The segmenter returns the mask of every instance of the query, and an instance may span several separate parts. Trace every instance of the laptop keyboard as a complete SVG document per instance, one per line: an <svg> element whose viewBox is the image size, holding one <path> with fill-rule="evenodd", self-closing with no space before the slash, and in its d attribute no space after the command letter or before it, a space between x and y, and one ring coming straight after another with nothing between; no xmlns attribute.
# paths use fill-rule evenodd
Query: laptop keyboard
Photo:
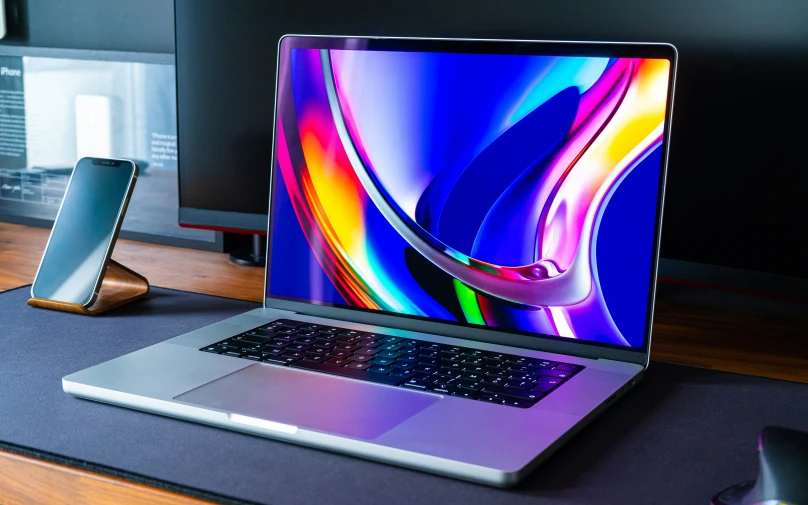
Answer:
<svg viewBox="0 0 808 505"><path fill-rule="evenodd" d="M583 366L386 335L285 319L280 319L199 350L278 365L322 372L401 387L522 408L530 407L584 368Z"/></svg>

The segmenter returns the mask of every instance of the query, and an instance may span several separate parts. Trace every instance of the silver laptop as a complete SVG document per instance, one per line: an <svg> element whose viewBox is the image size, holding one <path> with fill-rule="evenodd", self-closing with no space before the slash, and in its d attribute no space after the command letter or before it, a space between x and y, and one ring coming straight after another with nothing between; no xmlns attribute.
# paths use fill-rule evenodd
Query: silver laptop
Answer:
<svg viewBox="0 0 808 505"><path fill-rule="evenodd" d="M273 160L266 160L272 176L264 307L64 377L63 390L76 396L496 486L514 485L638 380L648 365L676 56L674 46L650 44L286 36L280 39Z"/></svg>

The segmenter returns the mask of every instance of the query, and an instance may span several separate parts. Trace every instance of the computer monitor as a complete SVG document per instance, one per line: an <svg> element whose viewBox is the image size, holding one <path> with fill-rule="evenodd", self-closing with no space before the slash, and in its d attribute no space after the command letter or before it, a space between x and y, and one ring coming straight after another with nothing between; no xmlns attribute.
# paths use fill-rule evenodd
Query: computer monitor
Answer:
<svg viewBox="0 0 808 505"><path fill-rule="evenodd" d="M808 95L801 90L808 77L808 34L802 22L808 15L808 3L779 0L733 4L731 16L725 7L706 2L661 1L644 3L640 9L634 1L570 0L566 2L431 0L390 1L358 0L349 5L323 0L238 0L176 0L181 222L186 225L253 232L266 230L275 71L278 39L286 33L559 40L660 41L674 43L680 54L663 229L660 273L692 280L797 293L808 279L808 239L798 226L808 218L808 200L795 175L804 162L799 146L808 135L808 122L795 120L795 114L808 108Z"/></svg>

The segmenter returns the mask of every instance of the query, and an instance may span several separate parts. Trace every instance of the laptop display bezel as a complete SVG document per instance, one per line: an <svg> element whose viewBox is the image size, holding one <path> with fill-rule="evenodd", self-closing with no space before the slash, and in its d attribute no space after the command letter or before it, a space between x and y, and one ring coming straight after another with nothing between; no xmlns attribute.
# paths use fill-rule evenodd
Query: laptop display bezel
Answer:
<svg viewBox="0 0 808 505"><path fill-rule="evenodd" d="M521 331L495 328L423 317L273 295L267 291L270 282L273 220L271 209L271 200L275 182L275 138L277 122L273 120L273 139L270 184L270 208L267 237L267 264L265 274L264 307L292 311L312 316L434 334L530 349L584 357L609 359L647 365L649 357L657 276L661 230L677 57L675 46L662 43L580 42L504 40L333 36L285 35L278 42L278 67L292 48L381 50L497 54L509 54L667 59L670 63L670 69L667 106L663 135L662 157L653 248L652 268L650 274L644 345L640 347L630 347ZM277 92L273 119L277 117Z"/></svg>

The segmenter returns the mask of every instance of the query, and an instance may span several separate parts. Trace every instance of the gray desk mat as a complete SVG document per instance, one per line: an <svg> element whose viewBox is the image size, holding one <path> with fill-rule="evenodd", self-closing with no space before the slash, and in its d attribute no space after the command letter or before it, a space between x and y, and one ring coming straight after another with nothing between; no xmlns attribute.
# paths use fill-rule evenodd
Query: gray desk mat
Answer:
<svg viewBox="0 0 808 505"><path fill-rule="evenodd" d="M239 500L276 505L315 503L346 504L582 504L706 504L713 494L724 487L756 475L756 434L767 424L808 430L808 385L653 363L643 382L589 426L522 483L511 490L500 490L121 408L73 398L62 392L60 381L62 376L256 307L250 303L156 288L146 299L103 316L91 318L26 307L27 287L0 293L0 441L8 448L226 502Z"/></svg>

